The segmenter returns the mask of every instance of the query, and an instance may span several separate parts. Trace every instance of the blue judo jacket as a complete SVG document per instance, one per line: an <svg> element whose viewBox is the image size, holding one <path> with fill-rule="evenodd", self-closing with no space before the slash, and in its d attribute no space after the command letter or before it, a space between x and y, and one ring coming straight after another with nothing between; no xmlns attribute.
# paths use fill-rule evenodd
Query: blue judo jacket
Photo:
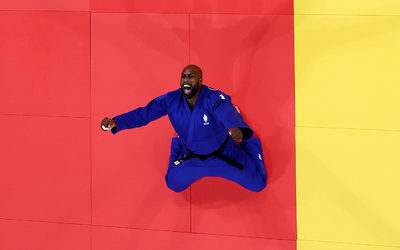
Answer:
<svg viewBox="0 0 400 250"><path fill-rule="evenodd" d="M251 133L246 133L247 137L243 138L244 141L249 140L253 135L253 130L245 123L241 114L237 112L231 101L231 97L218 90L202 85L201 91L192 113L187 102L183 95L182 89L178 89L156 98L149 102L145 107L141 107L113 118L117 121L117 128L112 130L114 134L122 130L140 127L163 116L168 115L170 121L179 137L182 145L194 153L201 155L209 154L221 147L228 135L228 129L237 127L246 129Z"/></svg>

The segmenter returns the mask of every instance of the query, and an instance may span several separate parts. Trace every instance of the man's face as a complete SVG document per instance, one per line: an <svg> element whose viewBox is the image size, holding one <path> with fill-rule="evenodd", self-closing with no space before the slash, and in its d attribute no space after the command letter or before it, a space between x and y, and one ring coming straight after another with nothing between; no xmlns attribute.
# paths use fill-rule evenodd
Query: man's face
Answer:
<svg viewBox="0 0 400 250"><path fill-rule="evenodd" d="M201 88L201 84L202 80L200 71L193 67L187 66L182 72L181 77L181 81L180 83L183 94L186 99L190 99L194 97L197 93L198 94Z"/></svg>

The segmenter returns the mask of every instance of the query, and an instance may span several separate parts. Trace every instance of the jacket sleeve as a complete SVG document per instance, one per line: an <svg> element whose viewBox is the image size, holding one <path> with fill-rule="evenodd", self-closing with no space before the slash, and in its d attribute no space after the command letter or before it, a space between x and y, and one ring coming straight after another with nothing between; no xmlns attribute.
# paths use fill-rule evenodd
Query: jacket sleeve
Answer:
<svg viewBox="0 0 400 250"><path fill-rule="evenodd" d="M254 133L250 126L245 122L242 116L236 109L233 105L231 101L231 97L221 92L220 92L219 96L215 103L214 108L214 112L217 117L227 130L237 127L241 129L243 134L243 140L247 140L251 138Z"/></svg>
<svg viewBox="0 0 400 250"><path fill-rule="evenodd" d="M154 99L148 103L145 107L141 107L115 117L112 119L115 119L117 123L117 128L110 131L114 134L122 130L127 129L135 128L147 125L150 122L160 118L167 114L166 95L164 95Z"/></svg>

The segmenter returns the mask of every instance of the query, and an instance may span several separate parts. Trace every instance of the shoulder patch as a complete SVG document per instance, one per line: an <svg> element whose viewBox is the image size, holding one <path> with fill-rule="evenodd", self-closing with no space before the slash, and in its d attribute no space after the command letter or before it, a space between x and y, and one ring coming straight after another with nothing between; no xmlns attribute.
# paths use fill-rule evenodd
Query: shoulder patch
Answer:
<svg viewBox="0 0 400 250"><path fill-rule="evenodd" d="M219 97L223 100L225 100L226 99L224 95L222 94L220 94Z"/></svg>
<svg viewBox="0 0 400 250"><path fill-rule="evenodd" d="M213 91L217 91L218 90L210 87L208 87L208 89Z"/></svg>

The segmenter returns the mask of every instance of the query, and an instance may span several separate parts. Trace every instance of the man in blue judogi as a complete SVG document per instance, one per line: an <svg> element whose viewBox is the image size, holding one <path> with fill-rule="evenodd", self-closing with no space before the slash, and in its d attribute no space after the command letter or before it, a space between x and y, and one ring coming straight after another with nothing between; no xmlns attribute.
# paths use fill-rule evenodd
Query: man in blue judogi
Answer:
<svg viewBox="0 0 400 250"><path fill-rule="evenodd" d="M158 97L149 102L145 107L141 107L113 118L104 118L101 125L104 130L110 129L114 134L122 130L140 127L168 114L170 121L178 135L178 139L173 137L171 145L171 154L167 173L165 177L166 183L169 188L177 192L183 191L195 181L203 177L211 176L224 178L235 182L252 191L258 192L265 188L267 181L260 140L252 137L254 132L244 121L239 111L231 102L231 97L222 92L203 85L202 71L197 65L188 65L182 70L180 88Z"/></svg>

